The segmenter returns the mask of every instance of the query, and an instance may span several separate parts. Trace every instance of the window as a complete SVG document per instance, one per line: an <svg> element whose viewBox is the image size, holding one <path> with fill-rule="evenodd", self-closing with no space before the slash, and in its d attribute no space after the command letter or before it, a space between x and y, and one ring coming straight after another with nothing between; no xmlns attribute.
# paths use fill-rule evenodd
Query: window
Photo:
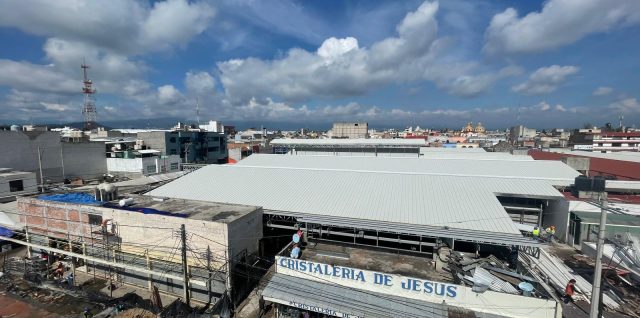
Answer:
<svg viewBox="0 0 640 318"><path fill-rule="evenodd" d="M11 180L13 181L9 181L10 192L15 192L24 191L24 189L23 180Z"/></svg>
<svg viewBox="0 0 640 318"><path fill-rule="evenodd" d="M170 166L170 170L178 170L179 168L179 163L171 163Z"/></svg>
<svg viewBox="0 0 640 318"><path fill-rule="evenodd" d="M176 138L174 137L172 137L168 140L172 143L175 143L176 142Z"/></svg>
<svg viewBox="0 0 640 318"><path fill-rule="evenodd" d="M176 155L177 153L176 149L171 149L170 151L170 155Z"/></svg>
<svg viewBox="0 0 640 318"><path fill-rule="evenodd" d="M146 171L148 173L155 173L156 171L156 165L149 165L151 166L147 166Z"/></svg>
<svg viewBox="0 0 640 318"><path fill-rule="evenodd" d="M218 152L220 148L218 147L209 147L208 150L208 152Z"/></svg>
<svg viewBox="0 0 640 318"><path fill-rule="evenodd" d="M102 217L101 215L89 214L88 213L89 223L89 224L94 225L101 225L102 221Z"/></svg>

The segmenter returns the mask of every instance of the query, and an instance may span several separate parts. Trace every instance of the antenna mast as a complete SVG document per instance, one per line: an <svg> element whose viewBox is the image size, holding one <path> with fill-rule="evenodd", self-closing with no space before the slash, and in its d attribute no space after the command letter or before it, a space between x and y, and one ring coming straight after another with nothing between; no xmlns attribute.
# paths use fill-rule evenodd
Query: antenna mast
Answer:
<svg viewBox="0 0 640 318"><path fill-rule="evenodd" d="M88 77L88 73L89 65L87 65L84 60L81 66L83 73L83 84L82 91L84 95L84 105L82 111L85 123L85 130L91 130L95 126L97 111L96 111L94 94L96 93L96 89L92 88L92 81Z"/></svg>

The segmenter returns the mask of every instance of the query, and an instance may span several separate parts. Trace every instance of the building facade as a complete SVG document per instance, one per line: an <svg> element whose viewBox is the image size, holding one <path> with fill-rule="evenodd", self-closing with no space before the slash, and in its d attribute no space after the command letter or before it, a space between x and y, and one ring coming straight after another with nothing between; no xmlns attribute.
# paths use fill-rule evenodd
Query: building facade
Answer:
<svg viewBox="0 0 640 318"><path fill-rule="evenodd" d="M45 182L50 181L56 182L71 178L95 179L100 177L106 172L105 149L104 142L87 142L81 139L77 142L62 142L58 132L42 131L0 131L0 144L5 150L0 157L0 167L35 173L40 181L40 171Z"/></svg>
<svg viewBox="0 0 640 318"><path fill-rule="evenodd" d="M141 150L137 152L133 152L133 156L128 156L121 158L108 158L106 159L108 171L110 174L131 177L135 177L145 175L150 175L154 174L175 172L180 171L180 167L181 159L178 155L160 156L156 153L158 150Z"/></svg>
<svg viewBox="0 0 640 318"><path fill-rule="evenodd" d="M334 123L331 132L331 138L345 138L349 139L368 138L368 123L364 122L358 122L354 123Z"/></svg>
<svg viewBox="0 0 640 318"><path fill-rule="evenodd" d="M227 162L228 154L226 137L223 133L202 131L152 131L148 132L139 132L138 138L144 140L145 145L152 149L159 150L161 155L169 156L172 155L179 155L183 163L223 164Z"/></svg>
<svg viewBox="0 0 640 318"><path fill-rule="evenodd" d="M35 173L31 172L25 172L17 171L7 168L0 168L0 203L4 200L12 200L14 196L34 193L38 192L36 177Z"/></svg>
<svg viewBox="0 0 640 318"><path fill-rule="evenodd" d="M601 153L624 151L640 151L640 132L602 132L602 133L590 135L593 140L593 144L592 151L603 152Z"/></svg>

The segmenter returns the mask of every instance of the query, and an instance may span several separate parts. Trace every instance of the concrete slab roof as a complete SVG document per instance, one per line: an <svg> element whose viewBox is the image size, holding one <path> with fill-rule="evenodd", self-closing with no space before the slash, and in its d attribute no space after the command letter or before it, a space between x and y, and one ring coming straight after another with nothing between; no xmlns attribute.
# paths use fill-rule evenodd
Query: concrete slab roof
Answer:
<svg viewBox="0 0 640 318"><path fill-rule="evenodd" d="M254 206L235 204L213 202L192 200L169 198L154 198L149 196L137 195L130 195L126 197L134 199L134 204L128 207L132 209L141 208L148 208L170 213L186 215L187 218L220 223L230 223L250 213L260 209L260 207ZM114 200L113 204L119 203Z"/></svg>

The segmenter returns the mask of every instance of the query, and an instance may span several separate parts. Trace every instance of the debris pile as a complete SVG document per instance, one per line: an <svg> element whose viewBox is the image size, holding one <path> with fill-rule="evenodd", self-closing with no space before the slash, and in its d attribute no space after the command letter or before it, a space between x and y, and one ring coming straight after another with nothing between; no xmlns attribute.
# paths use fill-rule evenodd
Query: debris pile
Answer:
<svg viewBox="0 0 640 318"><path fill-rule="evenodd" d="M507 263L503 262L493 255L483 258L474 258L465 253L454 252L449 255L448 266L452 273L456 283L463 285L472 287L474 291L481 292L489 289L494 291L512 294L518 294L537 297L543 296L533 288L537 283L535 278L520 274L510 269Z"/></svg>
<svg viewBox="0 0 640 318"><path fill-rule="evenodd" d="M557 293L562 294L568 281L571 279L576 279L576 293L573 298L577 300L583 300L589 303L591 296L592 284L576 272L564 264L562 260L555 256L550 254L542 248L538 259L524 253L520 253L519 257L520 261L528 267L532 272L539 276L553 287ZM620 307L619 303L614 300L608 294L604 294L603 302L607 308L615 310Z"/></svg>

